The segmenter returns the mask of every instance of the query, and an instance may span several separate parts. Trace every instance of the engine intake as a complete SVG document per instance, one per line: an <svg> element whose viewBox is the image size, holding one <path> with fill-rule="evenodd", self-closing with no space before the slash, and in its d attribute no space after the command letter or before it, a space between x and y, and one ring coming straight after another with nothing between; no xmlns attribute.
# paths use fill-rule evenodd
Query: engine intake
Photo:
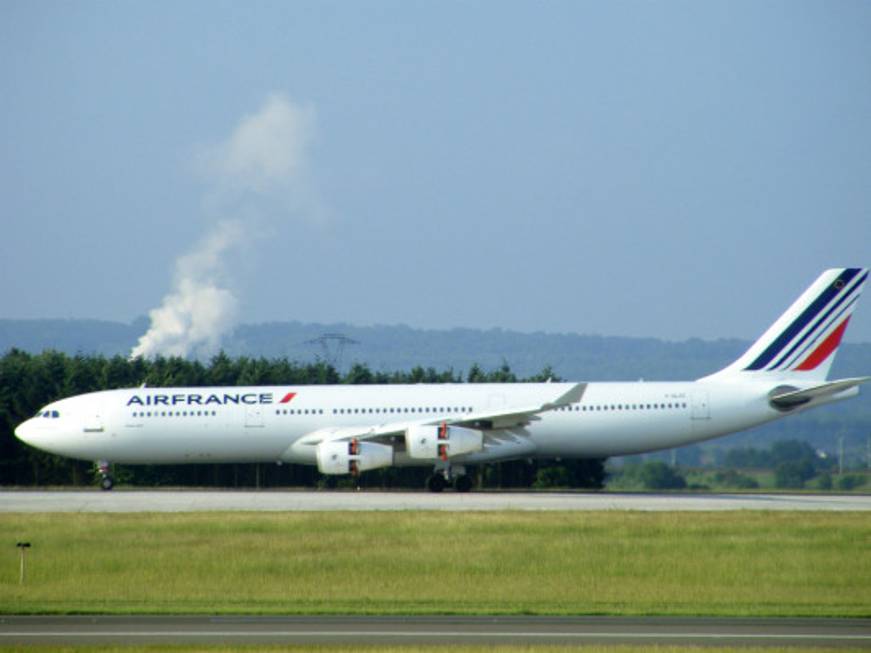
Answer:
<svg viewBox="0 0 871 653"><path fill-rule="evenodd" d="M419 459L435 459L448 460L448 458L479 451L483 449L483 433L477 430L443 424L438 425L415 425L408 428L405 433L406 449L409 457Z"/></svg>
<svg viewBox="0 0 871 653"><path fill-rule="evenodd" d="M360 472L393 465L394 452L392 446L369 442L364 442L354 439L349 441L328 441L320 443L317 447L316 453L318 468L321 473L334 475L349 474L358 475Z"/></svg>

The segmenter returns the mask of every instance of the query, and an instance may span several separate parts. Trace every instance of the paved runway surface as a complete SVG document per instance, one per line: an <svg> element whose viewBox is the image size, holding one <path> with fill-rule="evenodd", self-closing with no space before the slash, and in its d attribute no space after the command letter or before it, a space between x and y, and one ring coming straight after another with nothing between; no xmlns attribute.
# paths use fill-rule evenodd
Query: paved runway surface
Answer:
<svg viewBox="0 0 871 653"><path fill-rule="evenodd" d="M657 644L712 645L843 646L871 648L871 619L791 619L569 617L156 617L17 617L0 617L0 645L23 644L115 644L119 643L202 644L415 644L591 644L595 643L649 645Z"/></svg>
<svg viewBox="0 0 871 653"><path fill-rule="evenodd" d="M663 494L474 492L466 494L453 493L350 491L192 491L184 490L138 491L114 490L110 492L85 490L81 491L0 491L0 512L188 512L211 511L371 511L419 510L440 511L523 510L596 510L681 511L759 510L846 511L871 511L871 496L854 495L716 494L703 495Z"/></svg>

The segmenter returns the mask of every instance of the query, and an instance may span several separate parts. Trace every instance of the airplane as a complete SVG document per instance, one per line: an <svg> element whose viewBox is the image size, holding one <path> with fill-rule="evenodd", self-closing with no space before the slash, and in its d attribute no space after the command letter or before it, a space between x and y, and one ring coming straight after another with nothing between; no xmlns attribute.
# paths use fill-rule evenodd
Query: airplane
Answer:
<svg viewBox="0 0 871 653"><path fill-rule="evenodd" d="M390 466L433 466L427 489L438 493L450 484L461 493L473 487L466 466L518 459L597 458L635 454L677 447L740 431L812 408L856 396L860 385L871 377L827 380L833 360L868 275L868 268L840 268L825 270L744 354L724 369L691 382L617 382L312 386L135 388L95 392L54 401L17 427L14 434L25 443L50 453L97 462L103 490L112 489L109 461L126 464L229 463L268 462L316 465L322 474L355 474Z"/></svg>

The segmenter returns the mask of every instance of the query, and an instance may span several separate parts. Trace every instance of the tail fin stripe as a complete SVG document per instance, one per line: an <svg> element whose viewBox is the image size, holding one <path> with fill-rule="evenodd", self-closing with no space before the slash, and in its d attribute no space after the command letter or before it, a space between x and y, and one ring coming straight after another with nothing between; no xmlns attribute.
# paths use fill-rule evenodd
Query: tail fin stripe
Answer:
<svg viewBox="0 0 871 653"><path fill-rule="evenodd" d="M789 369L806 356L808 351L816 347L820 340L825 338L832 330L833 326L841 321L845 315L849 316L852 313L861 293L857 293L841 310L824 325L814 333L812 338L807 342L798 350L789 356L784 364L776 367L769 367L768 370L781 369Z"/></svg>
<svg viewBox="0 0 871 653"><path fill-rule="evenodd" d="M858 301L860 293L857 293L850 302L839 311L831 320L815 333L812 339L808 342L796 353L790 356L785 364L769 368L769 370L782 369L790 369L800 360L806 356L808 351L815 347L821 339L825 337L827 333L831 331L833 325L841 321L845 314L849 317L855 305Z"/></svg>
<svg viewBox="0 0 871 653"><path fill-rule="evenodd" d="M760 370L770 363L835 297L844 292L852 279L861 272L861 268L848 268L841 272L837 279L824 290L781 334L777 339L773 342L745 369L749 371Z"/></svg>
<svg viewBox="0 0 871 653"><path fill-rule="evenodd" d="M837 320L858 298L860 294L855 291L861 287L867 277L867 272L851 285L840 298L833 304L825 314L816 321L812 327L807 330L803 336L799 338L785 354L778 359L778 361L766 369L773 370L777 369L787 360L810 338L815 339L828 328L831 323L829 319L831 316L843 303L848 301L847 306L837 314L832 321ZM829 322L821 329L819 329L820 325Z"/></svg>
<svg viewBox="0 0 871 653"><path fill-rule="evenodd" d="M795 369L799 371L806 371L814 369L828 357L838 346L849 322L851 316L848 316L800 365Z"/></svg>

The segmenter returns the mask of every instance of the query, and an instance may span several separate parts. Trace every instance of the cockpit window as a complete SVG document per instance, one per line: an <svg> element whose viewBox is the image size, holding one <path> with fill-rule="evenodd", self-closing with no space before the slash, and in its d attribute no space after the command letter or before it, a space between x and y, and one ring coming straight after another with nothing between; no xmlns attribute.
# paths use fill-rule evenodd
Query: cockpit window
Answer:
<svg viewBox="0 0 871 653"><path fill-rule="evenodd" d="M51 412L51 417L54 418L59 418L59 411L55 410L54 410L52 411Z"/></svg>
<svg viewBox="0 0 871 653"><path fill-rule="evenodd" d="M45 410L37 413L36 417L49 418L59 418L59 411L55 410Z"/></svg>

